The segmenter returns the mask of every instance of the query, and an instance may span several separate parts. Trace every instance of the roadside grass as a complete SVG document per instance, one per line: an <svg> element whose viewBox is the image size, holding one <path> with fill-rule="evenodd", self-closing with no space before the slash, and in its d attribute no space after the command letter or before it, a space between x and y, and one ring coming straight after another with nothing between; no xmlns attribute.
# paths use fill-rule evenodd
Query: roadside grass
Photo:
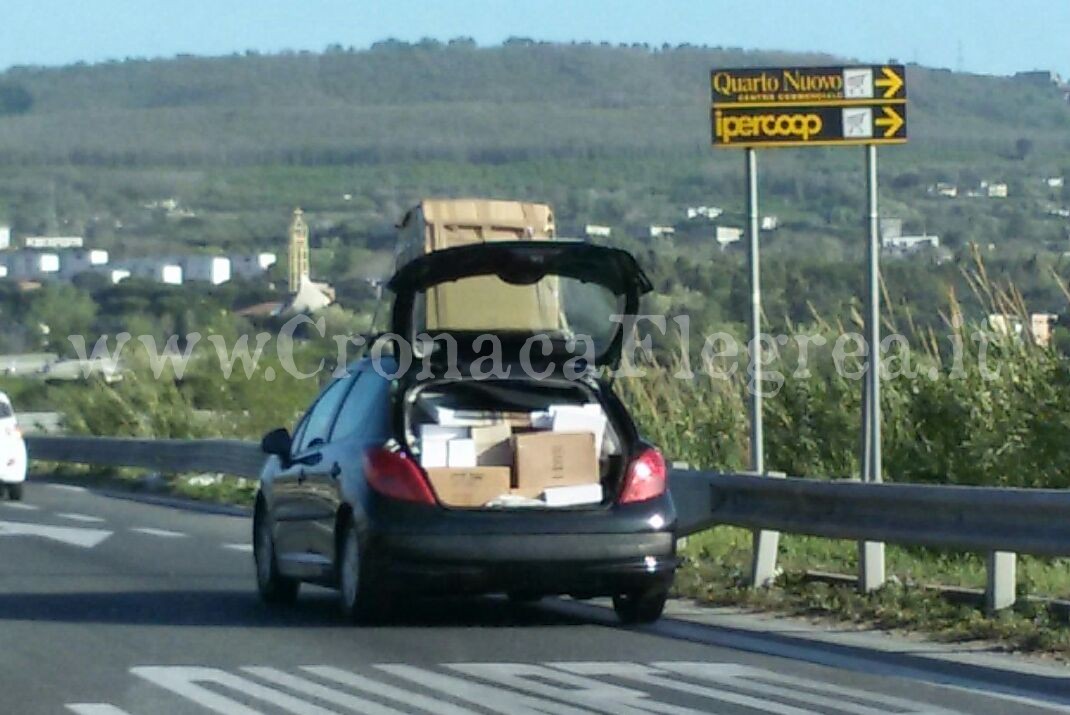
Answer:
<svg viewBox="0 0 1070 715"><path fill-rule="evenodd" d="M164 496L178 497L211 503L244 506L253 506L258 484L257 480L218 474L156 474L140 469L121 467L116 468L94 467L86 465L41 462L34 465L30 475L31 479L40 479L85 487Z"/></svg>
<svg viewBox="0 0 1070 715"><path fill-rule="evenodd" d="M759 609L824 620L850 623L857 627L921 632L935 640L951 642L984 641L987 646L1013 651L1046 653L1070 661L1070 630L1064 617L1043 603L1022 599L1011 609L987 615L982 606L957 594L941 594L934 586L984 588L985 560L981 555L937 552L933 550L887 546L886 560L889 579L885 587L871 594L860 594L853 585L814 580L806 572L822 571L852 575L857 572L857 545L853 542L781 534L779 565L782 571L771 586L754 589L748 583L752 532L732 527L720 527L688 538L674 588L677 595L710 605ZM1070 560L1019 557L1019 594L1061 596L1070 595Z"/></svg>

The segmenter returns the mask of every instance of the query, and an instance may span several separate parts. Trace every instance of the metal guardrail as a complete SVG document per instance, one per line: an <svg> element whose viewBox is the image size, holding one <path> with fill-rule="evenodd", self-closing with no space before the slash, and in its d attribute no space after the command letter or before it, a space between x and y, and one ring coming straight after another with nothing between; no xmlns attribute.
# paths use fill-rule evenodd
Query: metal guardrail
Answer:
<svg viewBox="0 0 1070 715"><path fill-rule="evenodd" d="M59 437L30 435L25 437L29 458L35 460L119 467L137 467L165 473L194 472L213 472L258 479L265 459L259 444L247 441L214 439L204 440L169 440L99 437Z"/></svg>
<svg viewBox="0 0 1070 715"><path fill-rule="evenodd" d="M673 470L671 488L679 511L682 531L690 534L719 524L841 539L877 541L971 551L1004 551L1053 556L1070 556L1070 491L884 483L872 484L846 480L830 481L796 478L772 478L755 475Z"/></svg>
<svg viewBox="0 0 1070 715"><path fill-rule="evenodd" d="M918 545L989 553L989 606L994 609L1014 604L1016 553L1070 557L1070 491L834 481L675 469L670 471L670 487L678 513L681 537L721 525L842 539ZM234 440L159 440L98 437L59 437L30 435L26 439L30 459L107 466L137 467L162 472L211 472L258 478L265 458L257 443Z"/></svg>

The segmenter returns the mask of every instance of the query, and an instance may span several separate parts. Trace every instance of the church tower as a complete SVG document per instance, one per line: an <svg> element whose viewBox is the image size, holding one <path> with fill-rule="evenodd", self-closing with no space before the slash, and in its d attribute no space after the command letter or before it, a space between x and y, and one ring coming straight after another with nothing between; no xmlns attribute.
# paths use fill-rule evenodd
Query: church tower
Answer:
<svg viewBox="0 0 1070 715"><path fill-rule="evenodd" d="M298 207L293 214L293 220L290 227L289 260L289 290L290 294L296 294L303 283L308 281L310 276L309 257L309 231L307 225L303 219L303 211Z"/></svg>

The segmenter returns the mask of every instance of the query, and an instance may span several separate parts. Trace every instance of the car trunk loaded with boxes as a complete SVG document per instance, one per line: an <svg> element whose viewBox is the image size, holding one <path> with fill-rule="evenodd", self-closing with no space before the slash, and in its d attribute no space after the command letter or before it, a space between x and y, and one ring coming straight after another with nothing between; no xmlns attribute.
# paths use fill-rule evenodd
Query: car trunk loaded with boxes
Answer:
<svg viewBox="0 0 1070 715"><path fill-rule="evenodd" d="M425 201L403 221L398 269L389 285L395 296L392 330L411 345L414 367L404 379L404 437L410 454L419 461L440 504L456 508L588 508L611 502L619 495L626 466L636 439L631 422L599 384L598 371L618 365L623 337L622 315L635 314L640 295L650 289L649 281L629 253L576 241L553 240L552 214L547 206L493 201Z"/></svg>

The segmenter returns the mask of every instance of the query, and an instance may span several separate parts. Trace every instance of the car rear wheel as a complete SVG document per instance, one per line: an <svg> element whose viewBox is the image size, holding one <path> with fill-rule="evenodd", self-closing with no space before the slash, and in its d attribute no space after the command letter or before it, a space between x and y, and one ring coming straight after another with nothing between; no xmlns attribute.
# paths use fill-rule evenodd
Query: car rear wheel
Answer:
<svg viewBox="0 0 1070 715"><path fill-rule="evenodd" d="M365 550L353 521L346 521L341 535L338 566L338 580L340 603L343 615L350 623L369 623L384 617L386 609L386 603L380 590L374 582L365 558Z"/></svg>
<svg viewBox="0 0 1070 715"><path fill-rule="evenodd" d="M660 584L619 594L613 596L613 603L614 609L620 621L626 624L651 623L661 618L668 596L668 587Z"/></svg>
<svg viewBox="0 0 1070 715"><path fill-rule="evenodd" d="M270 517L262 502L257 505L254 517L253 541L258 591L261 599L266 603L274 605L289 605L295 603L301 582L281 575L278 569Z"/></svg>
<svg viewBox="0 0 1070 715"><path fill-rule="evenodd" d="M23 483L16 483L7 485L8 498L13 501L21 501L23 497Z"/></svg>

